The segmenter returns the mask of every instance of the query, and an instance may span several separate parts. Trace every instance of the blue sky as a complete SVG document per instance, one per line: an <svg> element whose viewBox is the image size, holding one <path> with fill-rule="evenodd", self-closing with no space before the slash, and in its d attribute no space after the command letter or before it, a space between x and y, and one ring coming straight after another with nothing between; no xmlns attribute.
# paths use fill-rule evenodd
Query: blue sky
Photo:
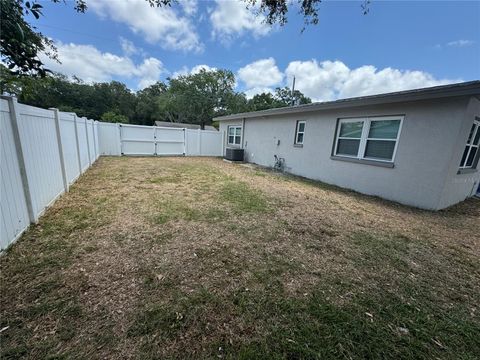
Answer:
<svg viewBox="0 0 480 360"><path fill-rule="evenodd" d="M76 14L71 3L64 5L44 1L44 17L37 21L30 21L56 42L62 65L46 60L51 69L70 75L76 75L88 82L118 80L124 82L133 90L138 90L156 81L196 71L201 67L230 69L237 75L237 90L246 92L248 96L291 83L292 75L296 76L298 88L315 100L324 100L480 79L480 2L442 1L407 2L403 1L372 1L368 15L363 15L359 1L325 1L320 6L320 20L318 25L309 27L302 33L303 20L292 7L288 24L283 27L269 27L247 10L243 3L233 0L209 1L181 0L170 8L150 8L144 0L87 0L90 9L84 14Z"/></svg>

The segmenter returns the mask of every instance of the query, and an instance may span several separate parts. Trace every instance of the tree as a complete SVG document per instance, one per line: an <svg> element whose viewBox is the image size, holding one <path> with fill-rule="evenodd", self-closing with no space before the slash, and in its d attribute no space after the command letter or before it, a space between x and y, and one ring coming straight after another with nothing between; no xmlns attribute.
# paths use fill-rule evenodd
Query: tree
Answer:
<svg viewBox="0 0 480 360"><path fill-rule="evenodd" d="M253 98L248 101L248 107L249 111L257 111L269 109L274 108L285 107L294 105L298 105L311 103L311 99L307 97L302 93L298 90L294 90L293 96L291 90L287 87L282 88L276 88L275 94L267 93L256 94Z"/></svg>
<svg viewBox="0 0 480 360"><path fill-rule="evenodd" d="M290 1L284 0L243 0L246 4L246 8L256 9L257 12L265 15L265 22L270 25L277 24L281 26L285 25L287 23L288 19L289 6L299 8L298 14L299 12L304 18L305 25L318 24L318 17L319 7L322 1L323 0L294 0ZM147 0L151 6L169 6L176 1L174 0ZM361 10L365 16L369 11L370 0L363 0L361 4Z"/></svg>
<svg viewBox="0 0 480 360"><path fill-rule="evenodd" d="M156 120L160 120L161 116L158 111L158 100L167 90L167 85L160 81L152 85L137 92L136 96L135 115L134 119L135 123L143 125L153 125Z"/></svg>
<svg viewBox="0 0 480 360"><path fill-rule="evenodd" d="M228 113L228 107L229 101L234 94L235 78L233 73L228 70L223 70L207 71L203 68L199 73L195 74L185 75L173 79L169 79L169 85L168 94L162 97L158 103L160 107L160 111L167 115L170 121L175 121L186 122L200 125L203 130L205 125L210 124L213 117Z"/></svg>
<svg viewBox="0 0 480 360"><path fill-rule="evenodd" d="M2 62L6 64L10 73L16 75L45 76L50 71L44 68L43 64L37 55L42 52L47 56L58 61L56 49L53 42L26 21L25 16L30 14L37 20L42 14L42 5L35 1L13 0L0 0L0 49ZM84 12L86 8L85 0L76 0L74 7L77 12ZM56 3L62 0L51 0Z"/></svg>
<svg viewBox="0 0 480 360"><path fill-rule="evenodd" d="M241 113L244 112L250 111L249 108L249 104L247 99L244 93L232 93L227 95L226 104L226 109L225 114Z"/></svg>
<svg viewBox="0 0 480 360"><path fill-rule="evenodd" d="M20 102L34 106L45 108L55 107L61 110L75 112L77 115L99 120L104 113L111 111L124 116L132 123L135 118L135 108L137 100L135 94L128 89L125 84L115 81L107 83L86 84L81 79L75 78L71 80L65 76L60 74L53 74L44 78L38 77L28 77L24 76L20 77L9 74L12 78L3 83L3 72L2 75L2 91L17 96Z"/></svg>
<svg viewBox="0 0 480 360"><path fill-rule="evenodd" d="M285 87L283 88L276 88L275 94L275 98L280 107L285 106L298 105L312 103L311 99L307 97L302 93L298 90L294 90L293 95L290 88Z"/></svg>
<svg viewBox="0 0 480 360"><path fill-rule="evenodd" d="M289 88L277 88L275 94L267 93L258 94L248 101L245 94L234 90L235 82L234 74L229 70L201 71L197 74L187 75L174 79L169 79L168 83L158 82L136 93L132 92L125 84L116 81L88 84L77 78L70 79L64 75L54 73L43 78L39 77L15 76L8 72L3 76L5 67L0 64L1 82L2 92L18 96L20 102L30 105L45 108L55 107L63 111L75 112L79 116L105 121L126 122L134 124L153 125L155 120L199 124L203 127L211 122L214 117L228 114L262 110L279 107L291 106L295 99L296 105L312 102L298 90L292 95Z"/></svg>
<svg viewBox="0 0 480 360"><path fill-rule="evenodd" d="M281 107L281 105L274 97L271 93L260 93L262 94L257 94L253 96L253 98L249 100L248 105L249 111L257 111L264 110L272 108Z"/></svg>
<svg viewBox="0 0 480 360"><path fill-rule="evenodd" d="M96 114L96 118L100 118L102 114L109 111L113 111L116 113L124 115L134 123L136 98L134 93L123 83L116 81L112 81L108 83L97 83L93 84L94 92L92 99L96 104L89 104L91 108L95 109Z"/></svg>
<svg viewBox="0 0 480 360"><path fill-rule="evenodd" d="M127 117L124 115L119 114L113 111L108 111L101 116L101 120L106 122L117 123L128 123L128 117Z"/></svg>

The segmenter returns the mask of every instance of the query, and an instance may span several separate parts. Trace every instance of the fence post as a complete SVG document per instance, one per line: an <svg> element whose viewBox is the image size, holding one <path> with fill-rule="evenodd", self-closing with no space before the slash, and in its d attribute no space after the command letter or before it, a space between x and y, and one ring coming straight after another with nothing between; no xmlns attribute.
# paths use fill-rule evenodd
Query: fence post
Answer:
<svg viewBox="0 0 480 360"><path fill-rule="evenodd" d="M186 156L187 156L187 129L185 128L183 128L183 155Z"/></svg>
<svg viewBox="0 0 480 360"><path fill-rule="evenodd" d="M91 166L91 157L89 144L88 127L88 119L84 117L83 117L85 120L85 128L87 143L87 150L88 156L89 166Z"/></svg>
<svg viewBox="0 0 480 360"><path fill-rule="evenodd" d="M4 97L8 101L13 135L18 162L25 199L30 222L34 223L38 220L34 212L33 207L32 199L26 168L24 155L22 147L18 124L20 117L20 113L18 107L17 99L13 97Z"/></svg>
<svg viewBox="0 0 480 360"><path fill-rule="evenodd" d="M118 125L119 144L120 150L120 156L123 156L123 144L122 139L123 137L122 126L120 122Z"/></svg>
<svg viewBox="0 0 480 360"><path fill-rule="evenodd" d="M79 177L82 173L82 170L81 157L79 141L77 123L77 116L78 115L74 114L74 123L75 135L76 143L77 155L79 170Z"/></svg>
<svg viewBox="0 0 480 360"><path fill-rule="evenodd" d="M96 130L96 125L95 121L92 121L92 131L93 135L94 151L94 163L97 160L98 156L97 148L97 144L96 137L98 137L98 133L97 135L95 128Z"/></svg>
<svg viewBox="0 0 480 360"><path fill-rule="evenodd" d="M198 156L201 156L201 129L198 129L197 135L198 151Z"/></svg>
<svg viewBox="0 0 480 360"><path fill-rule="evenodd" d="M69 186L66 173L66 170L64 158L62 142L61 138L60 123L60 113L58 109L54 108L49 109L53 111L54 115L56 133L58 149L62 174L62 178L65 192L69 192Z"/></svg>

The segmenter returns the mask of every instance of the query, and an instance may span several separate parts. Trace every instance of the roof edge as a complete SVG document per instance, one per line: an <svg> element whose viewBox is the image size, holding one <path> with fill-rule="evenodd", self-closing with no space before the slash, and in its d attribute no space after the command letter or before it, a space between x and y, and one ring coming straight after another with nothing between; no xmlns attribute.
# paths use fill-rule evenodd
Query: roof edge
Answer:
<svg viewBox="0 0 480 360"><path fill-rule="evenodd" d="M234 120L246 118L261 117L277 115L289 114L327 110L337 109L350 107L392 103L406 101L414 101L457 96L480 95L480 80L466 82L402 91L342 99L324 102L319 102L289 107L277 108L251 112L233 114L213 118L214 121L221 121Z"/></svg>

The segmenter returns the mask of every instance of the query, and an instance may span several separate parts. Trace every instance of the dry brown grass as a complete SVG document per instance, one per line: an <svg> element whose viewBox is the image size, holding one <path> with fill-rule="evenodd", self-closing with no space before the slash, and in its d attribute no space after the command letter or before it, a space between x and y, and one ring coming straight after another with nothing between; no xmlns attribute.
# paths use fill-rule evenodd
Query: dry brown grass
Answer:
<svg viewBox="0 0 480 360"><path fill-rule="evenodd" d="M207 158L101 158L70 190L49 209L38 225L33 227L1 258L2 312L2 355L6 358L211 358L334 358L338 357L473 358L480 356L480 326L478 303L480 296L480 272L479 201L471 200L442 212L422 211L315 182Z"/></svg>

